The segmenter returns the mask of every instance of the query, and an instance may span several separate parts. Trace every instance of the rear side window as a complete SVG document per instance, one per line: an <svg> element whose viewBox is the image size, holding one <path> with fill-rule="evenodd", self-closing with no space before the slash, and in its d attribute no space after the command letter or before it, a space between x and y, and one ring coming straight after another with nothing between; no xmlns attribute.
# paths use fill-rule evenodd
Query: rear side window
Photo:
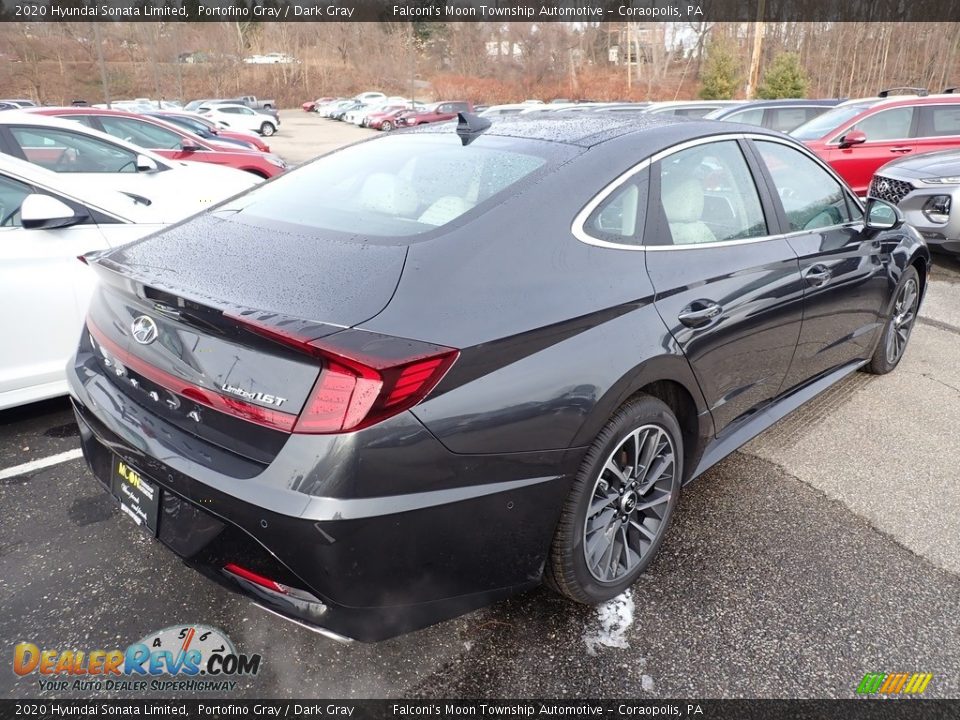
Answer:
<svg viewBox="0 0 960 720"><path fill-rule="evenodd" d="M951 136L960 135L960 104L954 105L932 106L923 109L928 113L927 129L924 134L932 136Z"/></svg>
<svg viewBox="0 0 960 720"><path fill-rule="evenodd" d="M798 150L778 143L763 141L755 141L756 146L771 176L787 217L791 231L813 230L842 224L852 219L845 192L839 183L822 167Z"/></svg>
<svg viewBox="0 0 960 720"><path fill-rule="evenodd" d="M702 244L766 236L768 232L758 192L749 168L736 141L719 141L695 146L672 154L657 163L656 170L660 175L660 201L670 238L656 238L656 242L678 245Z"/></svg>
<svg viewBox="0 0 960 720"><path fill-rule="evenodd" d="M584 232L593 238L617 244L640 244L643 234L643 221L647 207L649 184L649 168L635 174L600 203L583 225Z"/></svg>
<svg viewBox="0 0 960 720"><path fill-rule="evenodd" d="M465 147L453 132L448 135L397 135L351 146L326 156L253 191L237 201L243 205L241 213L275 221L359 236L402 237L419 235L451 223L472 210L513 190L517 184L548 165L548 148L558 147L550 143L505 141L496 137L480 138Z"/></svg>
<svg viewBox="0 0 960 720"><path fill-rule="evenodd" d="M915 107L897 107L880 111L861 120L847 130L858 130L865 133L868 141L879 141L903 139L911 137L911 130Z"/></svg>

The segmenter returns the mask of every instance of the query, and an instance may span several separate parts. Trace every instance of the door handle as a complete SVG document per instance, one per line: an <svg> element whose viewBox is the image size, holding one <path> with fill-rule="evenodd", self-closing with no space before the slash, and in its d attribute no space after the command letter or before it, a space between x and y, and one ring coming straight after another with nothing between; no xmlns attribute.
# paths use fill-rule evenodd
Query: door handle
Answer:
<svg viewBox="0 0 960 720"><path fill-rule="evenodd" d="M891 152L900 153L907 153L911 152L914 148L907 146L895 146L890 149Z"/></svg>
<svg viewBox="0 0 960 720"><path fill-rule="evenodd" d="M678 320L687 327L696 328L703 327L709 324L722 314L723 308L717 303L711 300L696 300L681 311L678 316Z"/></svg>
<svg viewBox="0 0 960 720"><path fill-rule="evenodd" d="M806 281L813 286L819 286L823 285L831 279L832 275L831 271L824 264L817 264L807 269L804 274Z"/></svg>

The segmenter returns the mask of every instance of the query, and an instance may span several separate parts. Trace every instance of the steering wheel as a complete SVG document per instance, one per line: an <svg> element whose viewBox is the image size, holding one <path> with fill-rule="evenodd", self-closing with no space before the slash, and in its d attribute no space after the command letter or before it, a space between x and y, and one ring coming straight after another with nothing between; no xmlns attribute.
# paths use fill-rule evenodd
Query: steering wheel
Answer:
<svg viewBox="0 0 960 720"><path fill-rule="evenodd" d="M134 160L129 160L117 169L117 172L124 172L127 167L133 165L135 168L136 161Z"/></svg>

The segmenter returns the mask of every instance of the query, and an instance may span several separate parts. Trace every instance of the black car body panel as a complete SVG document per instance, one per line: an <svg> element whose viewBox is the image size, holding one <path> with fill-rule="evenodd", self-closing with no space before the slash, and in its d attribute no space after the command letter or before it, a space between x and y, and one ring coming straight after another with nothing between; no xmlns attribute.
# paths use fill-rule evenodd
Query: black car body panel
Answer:
<svg viewBox="0 0 960 720"><path fill-rule="evenodd" d="M366 640L382 639L456 615L539 583L562 507L591 443L617 408L641 391L670 405L684 434L684 481L689 481L787 413L863 364L877 345L900 274L911 264L925 274L930 254L913 229L869 230L856 217L840 225L796 232L754 143L769 137L811 157L799 144L750 126L656 118L625 119L590 113L590 118L506 119L462 145L451 124L369 140L381 159L374 176L378 212L410 205L397 236L308 229L305 218L257 218L258 199L323 169L298 171L147 239L89 259L102 280L68 376L86 457L95 475L108 485L118 457L162 489L158 538L193 565L273 611L339 635ZM727 241L666 246L670 233L705 232L702 222L680 222L664 202L675 150L722 142L741 159L765 227ZM418 145L442 158L479 158L494 165L447 170L442 188L427 187L431 207L417 209L405 184L419 172L415 160L399 164L398 179L381 176L393 150ZM597 228L620 227L623 242L600 241L585 228L619 188L643 188ZM707 160L702 203L715 203L729 194ZM380 389L368 398L372 421L348 413L372 382ZM344 391L350 399L341 425L323 424ZM156 324L156 341L137 336L137 322L144 315ZM812 286L810 268L827 267L825 285ZM850 213L863 213L856 198L839 200ZM345 172L343 202L368 188L351 189ZM507 190L483 189L508 178ZM424 395L409 394L422 380Z"/></svg>

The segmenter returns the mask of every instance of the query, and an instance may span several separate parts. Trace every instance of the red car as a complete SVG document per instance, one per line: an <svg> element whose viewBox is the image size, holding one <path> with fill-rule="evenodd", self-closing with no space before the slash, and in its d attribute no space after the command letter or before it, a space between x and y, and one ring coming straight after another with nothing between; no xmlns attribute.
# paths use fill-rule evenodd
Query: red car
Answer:
<svg viewBox="0 0 960 720"><path fill-rule="evenodd" d="M331 101L336 98L330 97L323 97L315 100L303 103L301 107L304 112L313 112L317 106Z"/></svg>
<svg viewBox="0 0 960 720"><path fill-rule="evenodd" d="M406 105L396 105L394 106L388 106L368 115L366 119L366 127L379 130L388 131L394 129L397 125L397 118L402 114L414 112Z"/></svg>
<svg viewBox="0 0 960 720"><path fill-rule="evenodd" d="M234 149L212 143L175 125L156 119L125 111L87 107L72 107L54 108L42 107L28 110L36 113L79 122L94 129L122 139L149 150L171 160L205 162L223 165L252 173L266 179L281 173L287 168L286 163L278 156L244 148L238 146Z"/></svg>
<svg viewBox="0 0 960 720"><path fill-rule="evenodd" d="M422 110L407 111L396 117L396 127L408 127L435 122L453 119L461 112L473 112L473 103L464 101L444 101L426 107Z"/></svg>
<svg viewBox="0 0 960 720"><path fill-rule="evenodd" d="M803 142L822 159L831 165L859 196L866 196L873 173L889 161L910 154L917 154L940 150L960 148L960 95L898 96L878 99L870 98L846 102L800 126L789 134Z"/></svg>

